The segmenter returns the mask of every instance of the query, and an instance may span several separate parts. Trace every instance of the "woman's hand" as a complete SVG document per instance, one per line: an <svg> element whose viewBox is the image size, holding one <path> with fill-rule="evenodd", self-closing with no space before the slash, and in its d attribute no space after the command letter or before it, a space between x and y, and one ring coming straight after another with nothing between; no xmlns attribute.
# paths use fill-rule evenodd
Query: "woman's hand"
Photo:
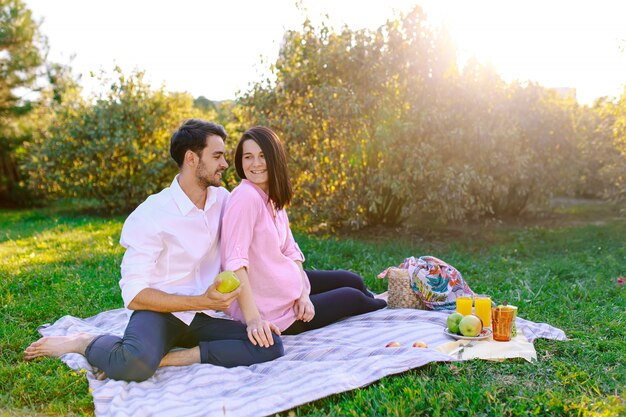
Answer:
<svg viewBox="0 0 626 417"><path fill-rule="evenodd" d="M308 295L309 294L302 294L294 303L294 308L297 320L301 320L305 322L308 322L312 320L315 314L315 309Z"/></svg>
<svg viewBox="0 0 626 417"><path fill-rule="evenodd" d="M256 346L257 344L262 347L271 347L274 343L272 333L273 332L280 336L280 331L277 326L270 322L259 318L251 319L247 324L247 331L248 337L252 344Z"/></svg>

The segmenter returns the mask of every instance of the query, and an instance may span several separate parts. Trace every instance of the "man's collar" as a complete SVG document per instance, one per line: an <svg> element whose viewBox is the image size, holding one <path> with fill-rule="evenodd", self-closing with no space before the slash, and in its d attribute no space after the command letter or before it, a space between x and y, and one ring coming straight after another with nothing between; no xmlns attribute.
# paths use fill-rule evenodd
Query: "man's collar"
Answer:
<svg viewBox="0 0 626 417"><path fill-rule="evenodd" d="M183 215L187 215L195 206L188 196L185 193L182 189L178 181L180 175L176 175L170 187L171 192L174 200L179 209Z"/></svg>
<svg viewBox="0 0 626 417"><path fill-rule="evenodd" d="M179 175L177 175L174 179L170 187L174 201L183 215L187 215L195 208L197 208L187 195L182 189L178 181ZM207 187L207 195L204 207L204 211L208 210L217 200L216 192L211 189L214 187Z"/></svg>
<svg viewBox="0 0 626 417"><path fill-rule="evenodd" d="M216 203L217 199L217 192L215 191L213 186L209 186L207 189L207 198L205 202L204 211L207 211L212 205Z"/></svg>

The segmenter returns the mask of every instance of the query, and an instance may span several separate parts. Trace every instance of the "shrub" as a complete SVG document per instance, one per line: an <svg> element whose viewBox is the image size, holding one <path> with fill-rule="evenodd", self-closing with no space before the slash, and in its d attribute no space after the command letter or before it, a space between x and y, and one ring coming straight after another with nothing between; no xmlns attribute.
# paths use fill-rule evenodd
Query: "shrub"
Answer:
<svg viewBox="0 0 626 417"><path fill-rule="evenodd" d="M337 32L323 25L315 29L307 19L300 31L290 31L285 34L278 60L273 67L276 79L258 83L241 99L248 112L250 124L266 124L278 131L286 144L297 193L292 210L296 218L310 225L325 223L358 227L368 224L395 225L408 220L414 222L464 220L492 216L515 215L546 203L553 194L570 189L573 180L571 161L575 152L571 119L575 105L539 85L506 84L492 69L472 60L460 71L456 65L456 53L446 32L429 26L418 6L407 14L388 22L375 31L343 29Z"/></svg>
<svg viewBox="0 0 626 417"><path fill-rule="evenodd" d="M176 166L169 156L169 140L173 132L183 120L192 117L207 117L201 111L193 108L193 98L188 94L166 93L163 88L154 91L143 81L143 72L135 72L127 78L116 68L117 79L111 82L109 91L103 96L98 97L93 104L79 98L63 103L57 107L48 130L37 136L27 147L29 157L25 167L30 171L31 186L44 195L96 199L103 209L112 212L129 212L149 195L158 191L170 183L177 170ZM107 83L107 79L101 78L103 86Z"/></svg>

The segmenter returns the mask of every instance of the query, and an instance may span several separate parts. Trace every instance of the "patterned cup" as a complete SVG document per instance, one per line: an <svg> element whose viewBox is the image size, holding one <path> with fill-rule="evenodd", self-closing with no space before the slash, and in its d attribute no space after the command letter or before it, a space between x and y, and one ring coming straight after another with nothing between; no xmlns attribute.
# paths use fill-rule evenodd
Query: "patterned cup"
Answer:
<svg viewBox="0 0 626 417"><path fill-rule="evenodd" d="M497 341L510 341L512 337L512 327L515 314L515 310L509 307L496 307L492 309L492 321L493 339Z"/></svg>

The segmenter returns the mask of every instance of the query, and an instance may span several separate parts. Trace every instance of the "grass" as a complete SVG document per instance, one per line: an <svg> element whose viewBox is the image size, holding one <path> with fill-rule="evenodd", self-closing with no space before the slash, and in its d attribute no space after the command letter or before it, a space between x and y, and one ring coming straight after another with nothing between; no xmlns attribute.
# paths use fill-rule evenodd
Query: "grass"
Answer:
<svg viewBox="0 0 626 417"><path fill-rule="evenodd" d="M521 317L562 327L572 340L565 342L536 340L539 362L531 364L519 359L496 363L477 360L459 363L435 364L381 380L365 388L333 396L295 408L283 415L350 416L407 415L486 415L625 415L626 407L626 286L618 286L615 278L626 273L626 224L622 207L595 204L560 207L550 216L532 224L527 223L478 225L456 228L388 232L382 239L370 233L340 239L297 234L297 238L307 257L307 267L351 269L362 274L371 288L382 292L387 284L374 278L384 267L400 263L406 256L432 254L458 267L475 291L491 294L494 300L518 304ZM23 348L38 337L37 326L52 322L67 314L86 318L104 310L122 307L118 284L119 264L124 250L117 244L123 218L107 219L51 209L0 211L0 382L0 415L93 415L93 406L85 376L68 368L55 358L26 363L21 360Z"/></svg>

